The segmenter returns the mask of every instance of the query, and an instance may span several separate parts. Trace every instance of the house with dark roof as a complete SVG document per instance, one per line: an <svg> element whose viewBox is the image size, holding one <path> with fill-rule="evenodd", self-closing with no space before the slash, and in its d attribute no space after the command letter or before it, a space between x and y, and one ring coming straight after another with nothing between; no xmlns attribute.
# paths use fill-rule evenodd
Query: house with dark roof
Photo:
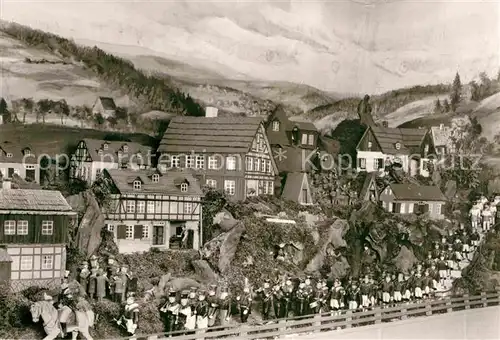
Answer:
<svg viewBox="0 0 500 340"><path fill-rule="evenodd" d="M104 169L147 169L151 168L153 162L152 147L142 145L138 143L122 141L110 141L86 138L80 141L77 146L75 153L71 155L70 166L70 178L75 179L80 179L92 184Z"/></svg>
<svg viewBox="0 0 500 340"><path fill-rule="evenodd" d="M414 184L389 184L380 194L379 198L382 203L382 205L387 211L402 214L428 214L430 218L437 219L444 219L444 205L448 201L438 186L422 186Z"/></svg>
<svg viewBox="0 0 500 340"><path fill-rule="evenodd" d="M370 172L375 171L382 172L391 166L401 169L412 176L419 174L426 177L430 175L429 170L430 155L434 154L434 147L428 130L424 129L398 128L392 128L376 126L369 126L358 143L357 148L357 154L356 167L359 172L363 171Z"/></svg>
<svg viewBox="0 0 500 340"><path fill-rule="evenodd" d="M92 111L93 115L101 114L103 118L115 117L117 107L113 98L107 97L103 97L99 96L96 100L93 106L92 107Z"/></svg>
<svg viewBox="0 0 500 340"><path fill-rule="evenodd" d="M172 249L193 249L198 250L202 243L202 210L201 201L203 194L198 181L189 171L175 170L163 173L155 169L146 170L118 169L104 169L103 174L95 183L96 187L105 188L110 194L110 200L102 208L105 218L105 227L114 234L115 241L120 253L129 253L148 250L153 247L161 250Z"/></svg>
<svg viewBox="0 0 500 340"><path fill-rule="evenodd" d="M18 142L10 142L6 141L4 142L0 142L0 172L2 177L7 178L12 178L15 174L26 180L32 182L40 183L40 167L38 157L30 146L17 143Z"/></svg>
<svg viewBox="0 0 500 340"><path fill-rule="evenodd" d="M297 172L293 173L287 173L286 179L284 187L282 191L281 197L286 200L292 201L298 203L302 205L310 205L314 204L311 188L307 174L308 173L302 172Z"/></svg>
<svg viewBox="0 0 500 340"><path fill-rule="evenodd" d="M253 117L218 117L212 109L206 117L195 117L179 116L173 117L165 133L158 149L158 168L163 172L169 171L173 169L192 169L202 185L222 190L234 200L244 200L247 196L264 195L273 195L275 191L277 169L261 118Z"/></svg>
<svg viewBox="0 0 500 340"><path fill-rule="evenodd" d="M45 190L12 189L10 180L3 179L0 191L0 246L5 260L0 271L0 281L11 281L13 289L21 290L33 285L59 287L64 277L66 264L66 246L68 234L68 229L76 224L77 215L59 191Z"/></svg>

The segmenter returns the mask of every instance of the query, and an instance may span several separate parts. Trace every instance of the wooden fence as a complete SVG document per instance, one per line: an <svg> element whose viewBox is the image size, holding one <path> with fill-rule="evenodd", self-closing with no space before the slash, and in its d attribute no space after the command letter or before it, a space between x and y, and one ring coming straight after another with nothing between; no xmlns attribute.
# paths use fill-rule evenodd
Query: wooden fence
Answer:
<svg viewBox="0 0 500 340"><path fill-rule="evenodd" d="M500 292L490 293L484 293L477 296L468 296L454 297L436 300L424 300L420 303L404 304L388 308L378 308L368 311L360 312L344 311L339 315L326 314L284 319L272 320L267 324L261 325L243 324L215 327L193 331L189 335L184 331L167 333L140 335L111 340L160 340L172 337L176 340L197 340L222 339L237 340L235 339L249 340L282 338L288 335L296 335L330 331L345 328L349 328L426 316L448 313L469 309L500 305Z"/></svg>

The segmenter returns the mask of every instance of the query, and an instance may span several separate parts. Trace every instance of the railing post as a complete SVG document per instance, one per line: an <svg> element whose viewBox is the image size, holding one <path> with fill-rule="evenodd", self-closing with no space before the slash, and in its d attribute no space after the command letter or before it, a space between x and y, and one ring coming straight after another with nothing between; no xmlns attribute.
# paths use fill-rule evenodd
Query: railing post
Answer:
<svg viewBox="0 0 500 340"><path fill-rule="evenodd" d="M463 298L464 297L465 310L466 309L470 309L470 303L469 296L468 294L464 294Z"/></svg>
<svg viewBox="0 0 500 340"><path fill-rule="evenodd" d="M401 320L403 320L407 319L407 308L403 306L401 308L402 317L401 315Z"/></svg>
<svg viewBox="0 0 500 340"><path fill-rule="evenodd" d="M283 320L279 320L278 323L279 326L278 327L280 334L279 338L283 338L286 336L282 334L285 333L286 329L287 329L286 324L287 323L286 319L281 319Z"/></svg>
<svg viewBox="0 0 500 340"><path fill-rule="evenodd" d="M314 318L313 322L313 326L316 327L313 332L316 333L320 332L321 330L321 323L322 315L320 314L315 314L313 318Z"/></svg>
<svg viewBox="0 0 500 340"><path fill-rule="evenodd" d="M432 308L429 300L426 300L426 315L428 316L432 315Z"/></svg>
<svg viewBox="0 0 500 340"><path fill-rule="evenodd" d="M345 314L346 314L346 324L345 328L350 328L352 327L352 323L353 319L352 316L352 312L351 310L347 310Z"/></svg>
<svg viewBox="0 0 500 340"><path fill-rule="evenodd" d="M453 310L451 301L448 297L446 303L447 309L447 313L451 313Z"/></svg>
<svg viewBox="0 0 500 340"><path fill-rule="evenodd" d="M239 336L240 338L244 338L246 337L248 333L247 332L247 324L241 324L240 329ZM201 339L196 339L199 340L203 340Z"/></svg>
<svg viewBox="0 0 500 340"><path fill-rule="evenodd" d="M375 322L375 324L378 324L382 322L382 314L381 309L382 308L378 307L374 310Z"/></svg>
<svg viewBox="0 0 500 340"><path fill-rule="evenodd" d="M147 339L150 340L158 340L158 335L150 335L152 336L148 336Z"/></svg>
<svg viewBox="0 0 500 340"><path fill-rule="evenodd" d="M485 292L481 292L481 297L482 297L481 299L483 303L483 307L487 307L488 305L486 294Z"/></svg>

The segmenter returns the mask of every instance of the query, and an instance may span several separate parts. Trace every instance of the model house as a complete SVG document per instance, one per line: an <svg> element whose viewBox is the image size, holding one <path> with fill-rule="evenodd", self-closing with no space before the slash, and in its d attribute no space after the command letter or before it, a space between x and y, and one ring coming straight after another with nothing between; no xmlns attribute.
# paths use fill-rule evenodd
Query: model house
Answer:
<svg viewBox="0 0 500 340"><path fill-rule="evenodd" d="M428 130L422 129L398 128L392 128L376 126L368 127L357 146L357 171L364 171L368 172L377 171L383 171L389 166L394 166L399 168L413 176L419 174L426 177L429 176L429 160L428 156L434 154L434 148L430 134Z"/></svg>
<svg viewBox="0 0 500 340"><path fill-rule="evenodd" d="M291 121L281 107L278 107L269 117L266 123L266 132L275 158L279 173L298 172L309 171L311 167L309 162L302 162L308 158L313 164L316 160L316 151L319 141L319 133L314 125L309 122L299 122Z"/></svg>
<svg viewBox="0 0 500 340"><path fill-rule="evenodd" d="M198 181L187 171L170 171L166 173L162 173L156 170L126 170L111 169L103 171L103 176L96 182L96 186L105 186L111 194L110 202L102 207L107 229L113 233L120 253L128 253L148 250L152 248L164 249L198 249L202 243L201 236L201 218L202 214L201 199L203 195Z"/></svg>
<svg viewBox="0 0 500 340"><path fill-rule="evenodd" d="M441 191L438 186L420 186L413 184L390 184L380 193L379 197L383 207L390 212L402 214L428 214L430 218L437 219L444 219L444 206L447 200Z"/></svg>
<svg viewBox="0 0 500 340"><path fill-rule="evenodd" d="M0 172L3 178L11 178L15 174L28 181L39 183L40 181L40 167L38 158L30 147L25 145L20 145L16 143L5 142L0 144Z"/></svg>
<svg viewBox="0 0 500 340"><path fill-rule="evenodd" d="M150 147L142 145L138 143L118 141L111 141L92 139L83 139L78 144L75 153L71 156L70 173L70 178L78 178L92 184L104 169L146 169L151 168L152 158L152 152Z"/></svg>
<svg viewBox="0 0 500 340"><path fill-rule="evenodd" d="M364 175L363 182L361 189L358 195L360 201L364 201L379 202L379 191L377 183L377 172L371 172L369 173L364 173L360 174L360 176Z"/></svg>
<svg viewBox="0 0 500 340"><path fill-rule="evenodd" d="M314 204L312 192L307 173L303 172L296 172L287 174L285 184L281 196L283 199L293 201L302 205L310 205Z"/></svg>
<svg viewBox="0 0 500 340"><path fill-rule="evenodd" d="M179 116L173 117L164 135L158 150L158 168L163 172L167 172L173 169L192 169L202 185L206 185L223 191L234 200L242 200L249 196L274 194L277 169L261 118L253 117L218 117L216 109L207 110L208 117L193 117Z"/></svg>
<svg viewBox="0 0 500 340"><path fill-rule="evenodd" d="M92 107L92 111L93 115L95 115L99 114L104 118L114 117L115 116L117 107L113 99L114 98L106 97L98 97Z"/></svg>
<svg viewBox="0 0 500 340"><path fill-rule="evenodd" d="M437 156L442 156L454 152L453 143L451 137L451 128L443 125L441 123L439 127L431 127L430 131L435 150Z"/></svg>
<svg viewBox="0 0 500 340"><path fill-rule="evenodd" d="M9 180L4 179L0 191L0 249L1 262L0 281L11 281L12 289L21 290L33 285L44 286L59 286L64 275L66 259L65 247L67 242L68 228L76 222L77 216L59 191L43 190L11 189Z"/></svg>

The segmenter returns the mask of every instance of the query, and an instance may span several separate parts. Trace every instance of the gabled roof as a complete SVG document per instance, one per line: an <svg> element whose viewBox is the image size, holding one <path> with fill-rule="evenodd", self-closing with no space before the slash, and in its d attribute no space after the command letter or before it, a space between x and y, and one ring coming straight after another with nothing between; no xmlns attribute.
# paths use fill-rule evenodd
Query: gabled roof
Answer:
<svg viewBox="0 0 500 340"><path fill-rule="evenodd" d="M368 131L372 131L374 136L381 148L383 153L388 154L396 154L407 153L419 148L422 143L427 132L427 130L423 129L399 128L391 128L376 126L370 126L365 133L365 136ZM396 147L397 142L401 144L399 151Z"/></svg>
<svg viewBox="0 0 500 340"><path fill-rule="evenodd" d="M435 186L420 186L413 184L390 184L389 186L397 200L418 201L447 201L446 197L444 196L439 187Z"/></svg>
<svg viewBox="0 0 500 340"><path fill-rule="evenodd" d="M435 127L431 127L431 138L432 136L434 146L438 147L441 146L446 146L450 145L451 141L451 132L449 127L437 127L433 126Z"/></svg>
<svg viewBox="0 0 500 340"><path fill-rule="evenodd" d="M15 142L5 141L0 143L0 163L18 163L37 164L37 159L36 155L34 151L30 145L26 145ZM26 157L23 161L24 156L23 152L27 149L35 156ZM12 157L6 157L9 153Z"/></svg>
<svg viewBox="0 0 500 340"><path fill-rule="evenodd" d="M100 97L98 98L101 103L103 108L106 110L116 110L116 108L117 108L113 98L107 97Z"/></svg>
<svg viewBox="0 0 500 340"><path fill-rule="evenodd" d="M59 191L51 190L41 190L19 189L0 189L0 210L16 210L53 212L72 212L72 209L63 196Z"/></svg>
<svg viewBox="0 0 500 340"><path fill-rule="evenodd" d="M128 193L146 193L185 196L202 196L203 194L198 182L190 172L181 170L177 171L170 171L161 175L156 169L148 170L114 169L106 169L105 172L107 172L113 181L114 184L121 194ZM143 183L140 189L134 189L133 182L139 178ZM182 192L180 187L182 183L188 183L188 188L187 192ZM159 180L158 182L153 182L152 178L153 174L160 174Z"/></svg>
<svg viewBox="0 0 500 340"><path fill-rule="evenodd" d="M258 130L262 123L262 118L254 117L197 117L177 116L172 118L160 144L158 151L162 153L219 153L223 154L240 153L244 153L248 152L250 148Z"/></svg>
<svg viewBox="0 0 500 340"><path fill-rule="evenodd" d="M359 198L364 199L370 188L372 183L376 186L375 187L377 198L378 196L378 189L377 185L376 180L378 173L376 172L371 172L366 174L365 179L364 177L363 185L359 193Z"/></svg>
<svg viewBox="0 0 500 340"><path fill-rule="evenodd" d="M281 196L283 199L297 202L301 194L303 188L303 184L307 185L308 183L307 174L302 172L296 172L292 173L288 173L286 179L285 185Z"/></svg>
<svg viewBox="0 0 500 340"><path fill-rule="evenodd" d="M86 138L82 140L86 145L90 156L93 161L102 161L118 163L118 153L120 150L123 152L121 158L123 161L127 161L129 156L134 155L141 154L145 162L149 161L148 157L151 157L152 147L146 146L134 142L118 141L110 141ZM124 153L123 148L126 144L128 151ZM104 144L108 144L107 150L104 150ZM102 155L98 154L100 149L102 149Z"/></svg>

